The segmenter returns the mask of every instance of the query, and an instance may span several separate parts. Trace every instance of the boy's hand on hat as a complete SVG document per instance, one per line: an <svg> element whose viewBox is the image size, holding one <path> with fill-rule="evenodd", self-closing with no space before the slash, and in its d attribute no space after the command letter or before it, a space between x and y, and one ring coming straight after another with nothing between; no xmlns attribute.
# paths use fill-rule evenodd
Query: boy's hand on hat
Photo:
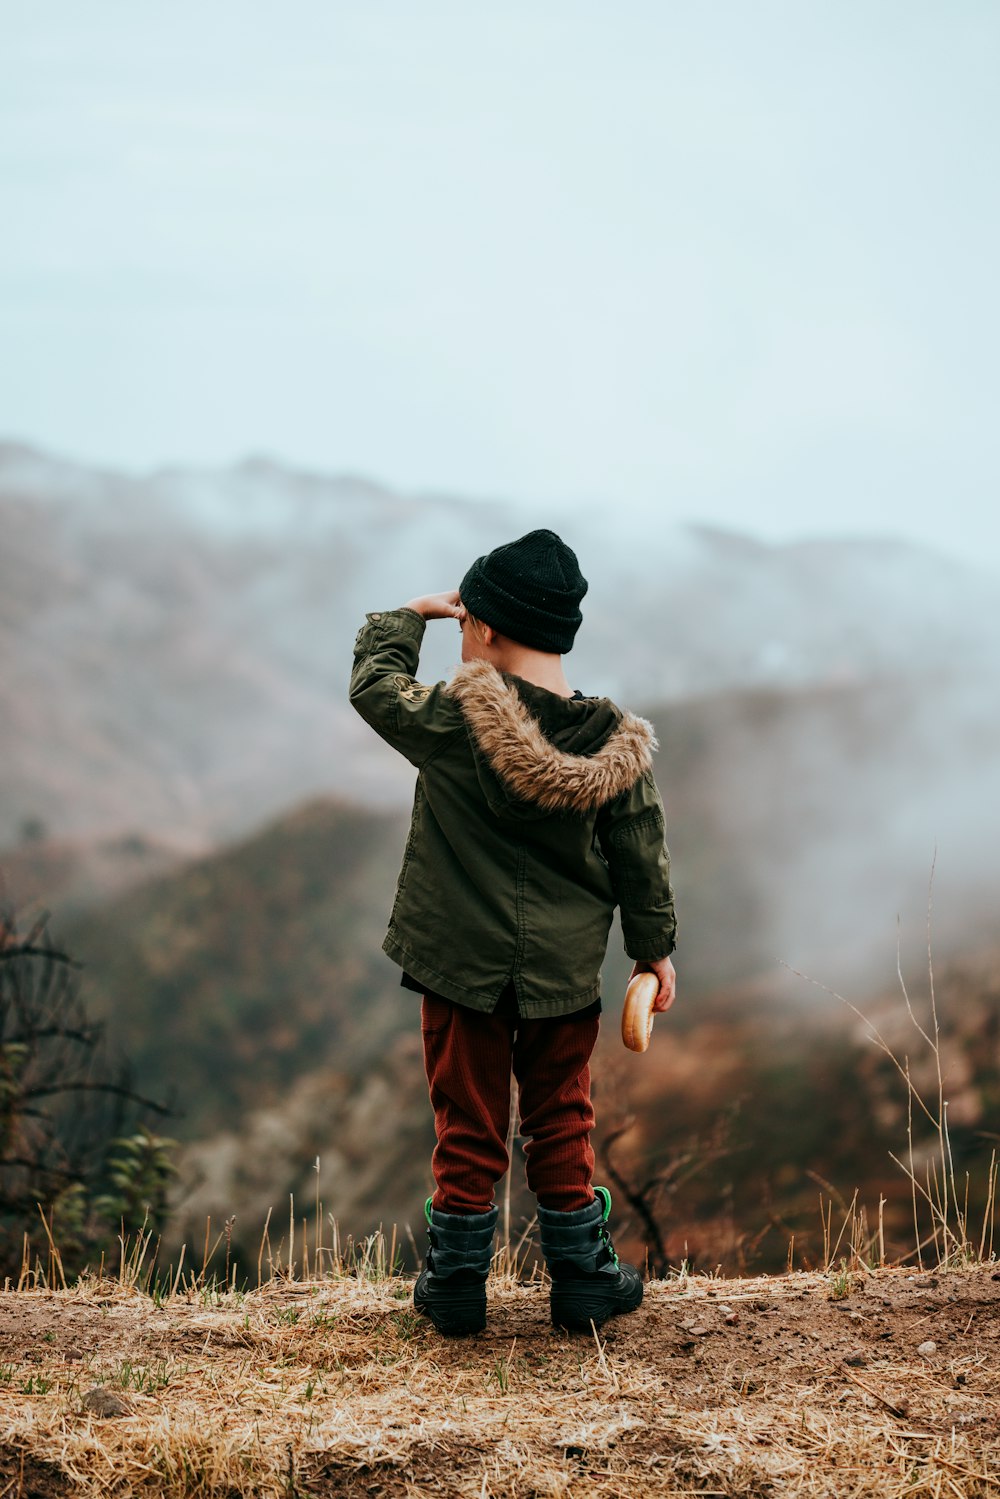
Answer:
<svg viewBox="0 0 1000 1499"><path fill-rule="evenodd" d="M657 975L660 985L659 992L653 1005L654 1012L662 1013L669 1009L674 1001L676 993L676 973L671 958L668 956L660 960L637 961L634 965L630 978L641 972L652 972Z"/></svg>
<svg viewBox="0 0 1000 1499"><path fill-rule="evenodd" d="M460 604L458 589L419 597L408 602L404 607L417 613L427 620L452 618L461 620L465 614L464 607Z"/></svg>

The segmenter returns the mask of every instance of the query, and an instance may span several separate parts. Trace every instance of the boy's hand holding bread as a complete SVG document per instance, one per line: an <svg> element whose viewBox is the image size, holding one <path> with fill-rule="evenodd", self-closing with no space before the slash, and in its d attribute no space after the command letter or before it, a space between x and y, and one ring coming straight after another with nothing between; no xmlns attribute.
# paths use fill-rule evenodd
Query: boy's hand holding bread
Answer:
<svg viewBox="0 0 1000 1499"><path fill-rule="evenodd" d="M654 1013L666 1011L674 1001L677 977L671 959L667 957L663 959L638 962L634 965L626 993L622 1018L622 1035L624 1043L629 1049L640 1052L646 1050L651 1036Z"/></svg>

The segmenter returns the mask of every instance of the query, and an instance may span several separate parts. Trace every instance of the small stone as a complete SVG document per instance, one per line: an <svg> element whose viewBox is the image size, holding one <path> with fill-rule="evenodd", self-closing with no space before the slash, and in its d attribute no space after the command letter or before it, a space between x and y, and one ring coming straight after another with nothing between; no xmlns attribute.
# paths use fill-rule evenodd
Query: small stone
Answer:
<svg viewBox="0 0 1000 1499"><path fill-rule="evenodd" d="M934 1354L937 1350L937 1344L932 1340L926 1340L918 1346L917 1352L923 1356L929 1356Z"/></svg>
<svg viewBox="0 0 1000 1499"><path fill-rule="evenodd" d="M113 1392L102 1386L95 1386L85 1393L82 1399L83 1409L101 1418L119 1417L130 1414L130 1408L126 1402Z"/></svg>
<svg viewBox="0 0 1000 1499"><path fill-rule="evenodd" d="M694 1337L702 1337L708 1335L711 1331L710 1327L702 1323L698 1323L689 1329Z"/></svg>
<svg viewBox="0 0 1000 1499"><path fill-rule="evenodd" d="M735 1310L731 1310L725 1315L724 1320L727 1325L734 1326L738 1324L739 1320L739 1314Z"/></svg>
<svg viewBox="0 0 1000 1499"><path fill-rule="evenodd" d="M847 1366L857 1368L865 1366L866 1360L861 1354L852 1354L845 1358L844 1362Z"/></svg>

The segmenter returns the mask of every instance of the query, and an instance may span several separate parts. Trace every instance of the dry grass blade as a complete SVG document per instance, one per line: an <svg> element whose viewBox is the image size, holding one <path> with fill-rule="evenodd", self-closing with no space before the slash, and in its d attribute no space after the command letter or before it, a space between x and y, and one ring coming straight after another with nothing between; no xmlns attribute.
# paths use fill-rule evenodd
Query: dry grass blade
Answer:
<svg viewBox="0 0 1000 1499"><path fill-rule="evenodd" d="M969 1208L969 1179L967 1175L964 1192L959 1188L948 1122L948 1102L945 1095L941 1034L931 941L931 921L934 865L932 861L927 904L927 965L929 992L930 1026L923 1025L916 1013L903 972L898 928L896 970L908 1020L928 1049L933 1068L936 1099L931 1106L913 1079L909 1055L900 1059L880 1029L856 1004L835 990L785 963L787 970L842 1003L865 1025L868 1034L904 1083L907 1115L907 1160L890 1151L890 1158L903 1171L911 1186L914 1251L919 1268L924 1268L923 1250L932 1247L937 1266L978 1263L993 1253L996 1201L997 1163L994 1151L987 1174L983 1219L977 1234L971 1222ZM831 1269L849 1223L853 1269L874 1262L870 1247L876 1240L867 1234L862 1211L856 1212L856 1192L836 1242L832 1243L832 1216L823 1211L824 1263ZM932 1127L936 1153L926 1161L925 1181L918 1176L914 1112ZM885 1264L881 1200L877 1263ZM867 1241L867 1252L860 1252L858 1245ZM832 1196L836 1190L823 1183Z"/></svg>
<svg viewBox="0 0 1000 1499"><path fill-rule="evenodd" d="M842 1495L929 1499L958 1485L964 1499L983 1499L1000 1487L1000 1423L981 1417L1000 1403L1000 1371L990 1353L1000 1318L1000 1284L991 1265L943 1271L935 1293L904 1269L876 1269L841 1302L830 1302L827 1277L819 1273L725 1281L696 1275L650 1284L641 1310L576 1337L551 1328L546 1287L493 1279L488 1333L477 1340L443 1340L412 1310L410 1280L385 1273L392 1241L360 1251L349 1274L291 1281L283 1274L248 1292L199 1286L197 1276L155 1305L129 1284L104 1281L0 1297L0 1452L21 1454L38 1496L127 1494L222 1499L363 1492L606 1499L716 1493L746 1499L769 1493L816 1499ZM124 1397L124 1413L99 1416L88 1410L83 1397L95 1387ZM917 1352L928 1331L928 1296L939 1355ZM19 1470L0 1469L7 1484Z"/></svg>

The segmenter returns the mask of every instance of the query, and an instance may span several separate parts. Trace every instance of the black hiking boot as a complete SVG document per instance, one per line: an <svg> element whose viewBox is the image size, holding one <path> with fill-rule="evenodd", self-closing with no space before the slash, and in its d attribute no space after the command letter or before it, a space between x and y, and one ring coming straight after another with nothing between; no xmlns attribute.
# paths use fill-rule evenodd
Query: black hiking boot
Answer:
<svg viewBox="0 0 1000 1499"><path fill-rule="evenodd" d="M443 1213L430 1207L432 1199L428 1198L425 1205L429 1242L425 1266L416 1280L413 1299L416 1310L429 1317L436 1329L444 1335L453 1336L480 1333L486 1326L486 1281L491 1265L493 1236L498 1214L496 1206L485 1213L465 1215Z"/></svg>
<svg viewBox="0 0 1000 1499"><path fill-rule="evenodd" d="M633 1266L620 1263L612 1243L607 1223L611 1207L611 1194L605 1187L595 1187L595 1202L577 1211L563 1212L537 1207L542 1249L552 1281L550 1301L553 1325L567 1329L588 1331L592 1325L599 1326L611 1316L636 1310L644 1297L640 1274Z"/></svg>

